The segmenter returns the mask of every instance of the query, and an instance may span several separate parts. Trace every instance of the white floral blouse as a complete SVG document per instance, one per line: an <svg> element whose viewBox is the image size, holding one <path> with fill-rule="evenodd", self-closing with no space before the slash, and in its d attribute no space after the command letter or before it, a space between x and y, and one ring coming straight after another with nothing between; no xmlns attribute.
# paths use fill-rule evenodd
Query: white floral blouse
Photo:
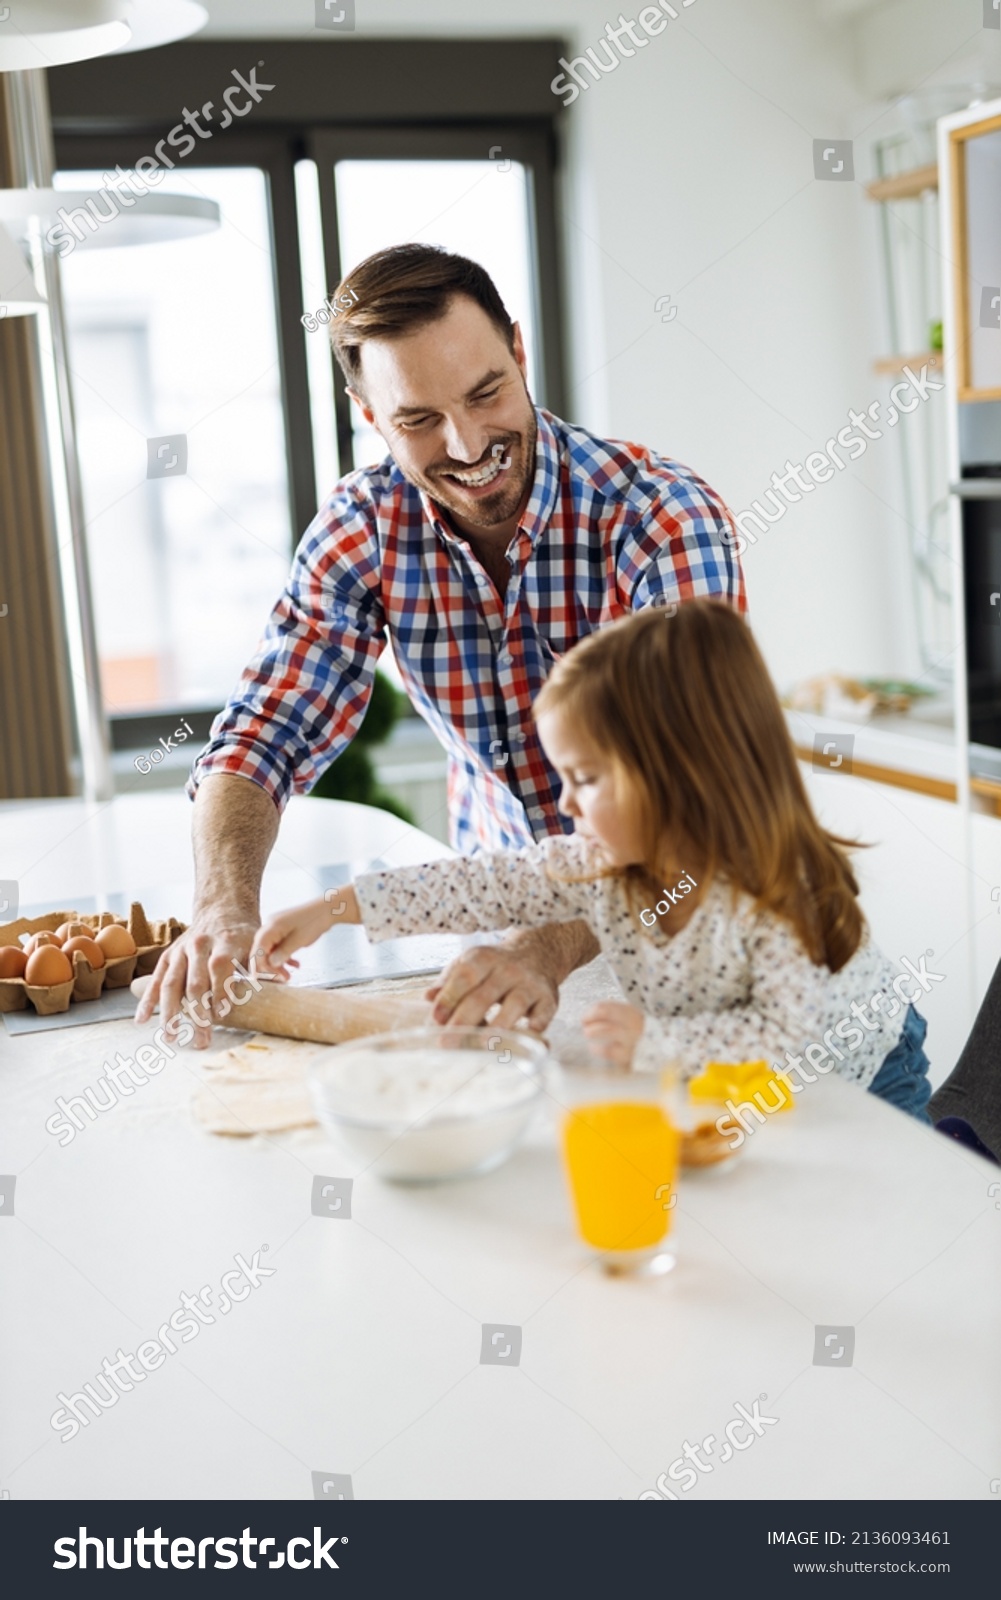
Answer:
<svg viewBox="0 0 1001 1600"><path fill-rule="evenodd" d="M633 1065L675 1061L690 1075L712 1060L738 1062L762 1059L783 1067L786 1052L805 1055L811 1066L837 1073L866 1087L900 1037L907 1008L891 987L897 971L867 935L855 955L837 974L812 962L790 923L774 914L757 912L749 895L716 882L678 933L671 936L671 898L652 903L640 925L631 912L620 876L596 876L606 869L594 844L577 836L555 836L515 853L482 854L364 875L354 883L364 924L371 940L414 934L520 928L582 919L590 926L629 1000L646 1014L646 1024Z"/></svg>

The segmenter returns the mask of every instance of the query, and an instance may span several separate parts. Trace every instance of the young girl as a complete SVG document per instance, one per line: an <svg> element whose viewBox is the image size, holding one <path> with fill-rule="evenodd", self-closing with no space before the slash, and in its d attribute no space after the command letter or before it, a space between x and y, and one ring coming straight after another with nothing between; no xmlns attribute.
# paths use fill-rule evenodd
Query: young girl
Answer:
<svg viewBox="0 0 1001 1600"><path fill-rule="evenodd" d="M590 925L631 1003L595 1005L583 1022L593 1048L620 1065L659 1065L671 1059L696 1074L706 1062L767 1060L812 1082L815 1071L834 1070L928 1122L926 1024L901 993L909 974L898 974L868 936L844 842L822 830L811 809L778 699L747 623L723 602L685 602L674 615L652 609L609 626L583 641L558 664L534 704L541 741L562 782L561 807L577 830L516 852L478 855L367 875L332 895L274 917L258 932L254 954L258 969L275 971L337 921L362 922L372 940L409 934L519 928L583 919Z"/></svg>

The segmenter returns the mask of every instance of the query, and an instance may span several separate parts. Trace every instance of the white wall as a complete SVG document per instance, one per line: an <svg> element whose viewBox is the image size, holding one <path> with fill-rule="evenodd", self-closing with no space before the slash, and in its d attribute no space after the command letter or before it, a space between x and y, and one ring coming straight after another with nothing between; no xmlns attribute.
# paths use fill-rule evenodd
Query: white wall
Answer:
<svg viewBox="0 0 1001 1600"><path fill-rule="evenodd" d="M568 208L571 249L601 262L600 308L578 306L573 352L578 417L676 456L712 482L736 511L747 507L789 459L801 461L846 423L849 406L866 406L877 392L868 365L879 336L864 232L873 220L858 185L818 184L813 175L812 138L851 136L859 103L848 74L846 40L825 30L798 0L699 0L687 17L579 99L569 114L573 204ZM753 619L775 676L782 683L834 665L877 672L898 663L892 565L882 533L883 505L865 487L886 496L888 463L871 456L794 507L745 557ZM677 320L662 325L653 304L665 292L679 305ZM589 6L595 27L577 29L583 43L598 37L603 11ZM597 213L598 232L578 224L586 203Z"/></svg>

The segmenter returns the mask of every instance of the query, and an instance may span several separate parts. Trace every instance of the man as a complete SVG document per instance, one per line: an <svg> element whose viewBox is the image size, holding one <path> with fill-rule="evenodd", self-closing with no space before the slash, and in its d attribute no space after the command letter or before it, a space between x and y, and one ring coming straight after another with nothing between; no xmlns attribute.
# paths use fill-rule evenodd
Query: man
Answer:
<svg viewBox="0 0 1001 1600"><path fill-rule="evenodd" d="M206 1005L209 1023L235 959L246 962L259 921L259 885L289 793L306 791L353 736L363 718L380 650L390 640L409 695L448 752L451 835L458 849L519 847L573 826L558 811L557 781L533 729L531 706L553 663L588 633L632 609L720 594L744 609L733 519L715 493L689 470L637 446L601 440L531 405L522 339L487 273L475 263L432 246L409 244L368 257L339 287L330 335L353 401L391 451L382 463L344 477L304 536L256 656L218 720L193 772L196 891L192 926L162 957L136 1019L147 1020L157 999L169 1018L185 999ZM524 1018L541 1030L554 1014L561 980L598 951L583 923L509 935L506 945L470 950L448 968L436 991L435 1020L477 1025L496 1002L498 1027ZM198 1026L195 1047L209 1043L211 1026Z"/></svg>

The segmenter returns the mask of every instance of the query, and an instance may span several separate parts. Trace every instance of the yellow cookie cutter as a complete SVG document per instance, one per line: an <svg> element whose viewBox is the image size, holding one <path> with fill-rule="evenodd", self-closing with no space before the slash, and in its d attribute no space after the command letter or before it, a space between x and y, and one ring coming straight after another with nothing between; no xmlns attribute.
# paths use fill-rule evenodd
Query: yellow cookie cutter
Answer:
<svg viewBox="0 0 1001 1600"><path fill-rule="evenodd" d="M762 1093L768 1111L789 1110L793 1105L793 1087L788 1075L770 1067L766 1060L738 1063L708 1062L701 1074L691 1079L688 1084L689 1096L693 1101L725 1103L729 1099L737 1101L750 1099L757 1092Z"/></svg>

